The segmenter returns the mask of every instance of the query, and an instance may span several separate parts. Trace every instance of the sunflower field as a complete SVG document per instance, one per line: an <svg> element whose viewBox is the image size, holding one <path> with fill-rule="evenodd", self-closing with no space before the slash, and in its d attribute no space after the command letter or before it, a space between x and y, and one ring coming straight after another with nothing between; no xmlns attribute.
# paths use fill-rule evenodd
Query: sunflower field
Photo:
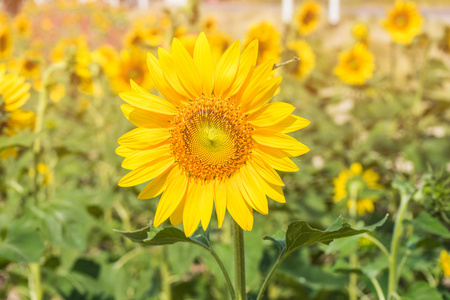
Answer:
<svg viewBox="0 0 450 300"><path fill-rule="evenodd" d="M0 0L0 300L129 299L333 300L450 300L450 1L369 0L226 1L172 0L168 1L116 0Z"/></svg>

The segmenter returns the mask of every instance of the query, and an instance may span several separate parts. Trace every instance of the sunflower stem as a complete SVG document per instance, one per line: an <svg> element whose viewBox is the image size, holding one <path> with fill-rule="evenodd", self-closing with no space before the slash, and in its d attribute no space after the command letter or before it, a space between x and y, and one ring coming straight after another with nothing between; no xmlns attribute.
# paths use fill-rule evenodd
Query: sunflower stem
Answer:
<svg viewBox="0 0 450 300"><path fill-rule="evenodd" d="M34 170L35 170L33 179L34 183L34 190L35 202L38 203L38 196L39 186L37 172L37 167L40 160L41 150L41 135L42 131L45 112L47 105L47 95L48 83L51 75L55 70L62 69L67 65L63 62L52 65L45 70L43 74L42 83L42 90L40 91L36 113L36 117L35 126L34 132L36 133L36 137L33 144L34 162Z"/></svg>
<svg viewBox="0 0 450 300"><path fill-rule="evenodd" d="M394 293L396 290L399 277L397 273L397 264L399 243L402 233L402 224L408 203L411 198L411 195L405 194L401 196L401 201L398 213L395 221L393 237L391 243L391 247L390 251L391 257L389 268L388 298L389 299L393 299Z"/></svg>
<svg viewBox="0 0 450 300"><path fill-rule="evenodd" d="M40 269L40 264L38 263L29 263L28 266L30 271L28 281L30 292L30 299L33 300L41 300L42 298L41 276Z"/></svg>
<svg viewBox="0 0 450 300"><path fill-rule="evenodd" d="M245 300L246 298L245 270L244 242L243 235L243 231L239 225L233 219L233 230L234 252L235 274L235 283L236 295L235 300Z"/></svg>
<svg viewBox="0 0 450 300"><path fill-rule="evenodd" d="M286 65L290 63L300 61L300 58L296 57L293 58L287 61L280 63L274 63L272 70L274 70Z"/></svg>
<svg viewBox="0 0 450 300"><path fill-rule="evenodd" d="M358 187L352 186L350 189L350 217L353 223L355 222L357 215L357 207L358 191ZM357 300L357 294L358 290L357 286L358 282L358 277L357 273L353 272L349 274L349 284L348 288L349 296L349 300ZM352 270L358 268L359 264L357 253L355 252L350 255L349 261L350 259L350 267Z"/></svg>

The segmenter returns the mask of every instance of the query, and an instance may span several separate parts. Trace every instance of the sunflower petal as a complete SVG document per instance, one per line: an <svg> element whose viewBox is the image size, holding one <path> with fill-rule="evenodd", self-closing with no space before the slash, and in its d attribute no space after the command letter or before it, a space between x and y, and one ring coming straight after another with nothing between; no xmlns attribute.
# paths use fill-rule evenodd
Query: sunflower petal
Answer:
<svg viewBox="0 0 450 300"><path fill-rule="evenodd" d="M254 169L256 173L260 174L264 179L273 184L281 186L285 186L279 175L277 172L258 156L252 156L252 159L248 161L249 165Z"/></svg>
<svg viewBox="0 0 450 300"><path fill-rule="evenodd" d="M215 206L218 222L218 227L221 228L225 215L227 204L227 200L225 188L225 184L217 181L215 181L215 185L214 189L215 197L214 195Z"/></svg>
<svg viewBox="0 0 450 300"><path fill-rule="evenodd" d="M202 83L203 88L203 92L206 96L210 96L212 92L214 84L214 72L215 64L212 57L209 44L203 31L199 36L196 43L194 51L194 61L199 71L200 77L199 77Z"/></svg>
<svg viewBox="0 0 450 300"><path fill-rule="evenodd" d="M183 214L183 225L184 231L186 236L190 236L197 228L201 219L201 212L199 208L199 199L202 199L203 195L203 186L191 180L189 183L187 197Z"/></svg>
<svg viewBox="0 0 450 300"><path fill-rule="evenodd" d="M144 165L130 172L126 175L119 181L118 185L122 187L128 187L137 185L145 182L151 180L162 173L170 167L174 163L174 159L172 155L169 155L158 158L160 159Z"/></svg>
<svg viewBox="0 0 450 300"><path fill-rule="evenodd" d="M224 183L227 201L227 209L232 217L238 224L243 230L251 230L253 226L253 211L251 207L247 204L239 190L236 181L236 177L232 176L228 181Z"/></svg>
<svg viewBox="0 0 450 300"><path fill-rule="evenodd" d="M296 108L292 105L284 102L273 102L265 105L256 111L248 115L247 121L253 125L264 127L276 124L278 122L283 119L287 118Z"/></svg>
<svg viewBox="0 0 450 300"><path fill-rule="evenodd" d="M169 183L169 179L173 181L174 175L178 170L178 169L173 167L175 167L175 165L174 165L170 167L165 171L154 179L142 190L138 196L138 199L151 199L161 194L166 188Z"/></svg>
<svg viewBox="0 0 450 300"><path fill-rule="evenodd" d="M149 93L143 94L145 93L127 92L118 94L122 99L129 104L138 108L153 112L157 112L157 113L173 115L177 114L177 110L175 106L166 100L162 98L156 96Z"/></svg>
<svg viewBox="0 0 450 300"><path fill-rule="evenodd" d="M173 58L178 75L181 83L187 91L191 94L196 98L200 97L202 94L202 83L199 79L200 77L200 73L191 56L178 39L174 37L172 44L172 50Z"/></svg>
<svg viewBox="0 0 450 300"><path fill-rule="evenodd" d="M125 158L121 165L123 168L131 170L135 169L143 165L151 162L156 160L160 157L168 154L171 152L169 144L164 144L157 147L146 150L138 150L134 153Z"/></svg>
<svg viewBox="0 0 450 300"><path fill-rule="evenodd" d="M259 144L279 149L284 151L290 154L290 156L298 156L306 153L310 150L307 146L299 142L295 139L287 135L282 133L278 133L270 130L262 129L257 129L252 132L252 136L255 141Z"/></svg>
<svg viewBox="0 0 450 300"><path fill-rule="evenodd" d="M258 156L273 168L280 171L289 172L295 172L299 170L297 166L288 158L290 157L283 157L281 158L269 155L269 154L256 148L254 151L254 155Z"/></svg>
<svg viewBox="0 0 450 300"><path fill-rule="evenodd" d="M222 56L217 64L215 75L214 86L214 93L216 97L224 96L226 91L230 89L232 85L235 80L239 66L240 56L240 43L241 42L237 41L232 44Z"/></svg>
<svg viewBox="0 0 450 300"><path fill-rule="evenodd" d="M173 104L179 106L188 100L186 96L184 96L176 91L173 87L169 85L164 76L164 74L161 68L160 63L156 57L153 54L149 53L147 55L147 62L148 68L150 72L150 76L155 86L162 96Z"/></svg>
<svg viewBox="0 0 450 300"><path fill-rule="evenodd" d="M168 129L160 128L136 128L128 132L118 139L118 143L123 146L134 149L140 149L156 145L160 143L168 140L170 136L170 133Z"/></svg>
<svg viewBox="0 0 450 300"><path fill-rule="evenodd" d="M171 126L170 121L172 118L172 116L152 112L151 114L146 110L140 109L128 104L122 104L121 109L123 113L128 120L135 125L139 127L152 128L167 128Z"/></svg>
<svg viewBox="0 0 450 300"><path fill-rule="evenodd" d="M183 220L183 213L186 201L187 195L187 193L185 193L185 195L174 211L170 217L170 220L171 224L175 226L180 224Z"/></svg>
<svg viewBox="0 0 450 300"><path fill-rule="evenodd" d="M201 199L200 199L201 221L202 226L204 231L208 228L210 221L212 213L213 206L214 190L214 186L213 182L208 182L210 183L205 183L203 186L203 194Z"/></svg>
<svg viewBox="0 0 450 300"><path fill-rule="evenodd" d="M155 215L154 224L156 226L158 226L166 220L175 210L182 200L186 193L187 189L188 182L188 178L183 174L179 172L171 178L173 180L169 180L169 183L166 189L162 195L157 207L157 210Z"/></svg>

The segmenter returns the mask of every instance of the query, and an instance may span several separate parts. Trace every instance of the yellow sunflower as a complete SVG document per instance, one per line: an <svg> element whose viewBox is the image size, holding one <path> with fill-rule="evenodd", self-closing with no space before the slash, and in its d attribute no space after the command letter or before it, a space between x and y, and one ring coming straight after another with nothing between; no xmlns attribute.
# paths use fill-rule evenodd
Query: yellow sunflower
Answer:
<svg viewBox="0 0 450 300"><path fill-rule="evenodd" d="M201 25L201 30L205 32L207 34L214 31L218 30L218 24L217 19L213 16L209 16L202 20Z"/></svg>
<svg viewBox="0 0 450 300"><path fill-rule="evenodd" d="M25 37L29 37L31 33L31 25L30 21L25 14L21 14L17 16L16 15L14 22L14 27L16 31L20 36Z"/></svg>
<svg viewBox="0 0 450 300"><path fill-rule="evenodd" d="M334 187L334 194L333 199L335 203L343 200L347 200L347 205L350 210L354 209L353 205L354 205L356 199L356 210L359 215L363 215L367 212L374 212L374 202L377 198L375 196L365 197L368 191L380 189L382 187L378 184L379 174L370 169L363 171L362 165L359 163L353 163L350 167L350 169L343 170L333 181Z"/></svg>
<svg viewBox="0 0 450 300"><path fill-rule="evenodd" d="M443 250L441 251L440 260L440 264L443 271L445 277L450 277L450 256L447 251Z"/></svg>
<svg viewBox="0 0 450 300"><path fill-rule="evenodd" d="M12 49L12 39L9 27L5 24L0 24L0 59L3 59L7 58L11 55Z"/></svg>
<svg viewBox="0 0 450 300"><path fill-rule="evenodd" d="M35 79L40 78L41 73L44 60L42 56L41 56L39 52L33 51L30 50L25 53L23 57L19 60L18 69L19 73L27 78L31 79Z"/></svg>
<svg viewBox="0 0 450 300"><path fill-rule="evenodd" d="M354 25L352 28L352 34L356 41L365 44L363 45L367 45L369 41L369 31L367 27L364 23L359 22L359 23L354 24Z"/></svg>
<svg viewBox="0 0 450 300"><path fill-rule="evenodd" d="M258 39L258 57L257 66L271 60L279 60L281 37L279 32L274 26L274 25L268 22L262 22L258 24L251 27L247 34L246 38L245 47L247 47L253 40Z"/></svg>
<svg viewBox="0 0 450 300"><path fill-rule="evenodd" d="M92 61L100 65L103 71L107 76L111 76L117 73L119 68L119 55L116 50L112 46L108 45L102 45L92 53Z"/></svg>
<svg viewBox="0 0 450 300"><path fill-rule="evenodd" d="M366 46L358 42L351 50L340 53L339 57L339 61L338 65L334 69L334 73L345 83L355 85L363 85L366 81L372 77L375 67L373 54L368 51Z"/></svg>
<svg viewBox="0 0 450 300"><path fill-rule="evenodd" d="M27 128L33 128L35 119L34 113L20 109L26 102L30 96L29 92L30 84L25 82L25 78L12 73L6 74L6 69L4 65L0 65L0 100L3 100L0 104L0 134L10 136L17 134L18 132Z"/></svg>
<svg viewBox="0 0 450 300"><path fill-rule="evenodd" d="M315 55L311 48L306 41L302 40L295 40L297 41L292 41L288 43L287 48L295 53L293 54L300 58L298 65L294 71L295 76L299 79L302 80L308 77L314 68L315 66Z"/></svg>
<svg viewBox="0 0 450 300"><path fill-rule="evenodd" d="M271 78L273 60L255 68L258 52L258 41L253 41L241 54L239 41L232 44L217 63L214 62L206 36L202 33L198 37L192 57L177 39L173 40L170 53L159 47L158 58L149 53L147 60L152 80L164 99L151 94L132 81L132 92L119 94L128 104L121 105L123 113L137 128L123 135L118 141L120 145L115 152L125 158L121 166L131 171L119 181L119 185L125 187L133 186L150 181L139 195L139 199L151 199L161 194L153 224L157 227L168 218L174 226L182 222L186 236L192 235L200 223L205 230L209 225L214 204L220 228L223 222L226 209L243 230L251 230L253 225L253 209L265 215L269 212L266 195L276 201L284 203L285 199L281 188L284 184L275 170L294 172L299 168L288 158L306 153L310 149L287 134L307 126L310 121L290 114L296 109L292 105L281 102L268 103L281 82L281 77Z"/></svg>
<svg viewBox="0 0 450 300"><path fill-rule="evenodd" d="M423 19L420 14L415 3L407 1L396 1L395 7L389 10L387 18L383 22L384 26L391 36L392 40L398 43L407 45L411 43L412 39L419 34L422 30Z"/></svg>
<svg viewBox="0 0 450 300"><path fill-rule="evenodd" d="M120 54L120 58L118 64L117 71L111 78L111 84L116 92L122 92L130 90L130 79L134 80L138 84L147 90L151 89L153 87L151 78L148 73L144 53L135 49L133 50L122 50Z"/></svg>
<svg viewBox="0 0 450 300"><path fill-rule="evenodd" d="M322 13L322 8L317 1L304 1L296 14L295 19L298 29L299 34L305 36L310 34L317 29L318 25L319 25L320 17Z"/></svg>

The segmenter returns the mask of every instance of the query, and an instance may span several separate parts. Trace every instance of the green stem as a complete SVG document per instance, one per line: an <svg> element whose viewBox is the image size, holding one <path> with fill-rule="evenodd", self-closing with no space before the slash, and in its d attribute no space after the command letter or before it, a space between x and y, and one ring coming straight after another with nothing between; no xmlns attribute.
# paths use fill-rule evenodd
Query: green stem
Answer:
<svg viewBox="0 0 450 300"><path fill-rule="evenodd" d="M267 288L270 281L276 270L283 260L283 256L282 258L281 254L277 261L273 266L269 273L266 277L261 287L257 297L256 300L261 300L265 291Z"/></svg>
<svg viewBox="0 0 450 300"><path fill-rule="evenodd" d="M227 285L231 298L231 299L235 299L236 296L235 293L233 285L226 269L222 262L216 253L211 247L209 250L209 251L212 255L218 264L221 269L226 281Z"/></svg>
<svg viewBox="0 0 450 300"><path fill-rule="evenodd" d="M170 274L167 259L167 253L165 249L166 248L162 248L161 267L160 272L161 270L161 277L162 295L161 299L165 300L169 300L172 299L171 294L170 277L169 279Z"/></svg>
<svg viewBox="0 0 450 300"><path fill-rule="evenodd" d="M235 300L245 300L246 298L245 270L244 242L243 235L243 231L239 225L233 220L233 230L234 252L235 274L235 283L236 295Z"/></svg>
<svg viewBox="0 0 450 300"><path fill-rule="evenodd" d="M366 234L363 235L364 238L366 238L376 245L383 253L386 257L389 263L391 258L389 253L387 249L379 240L372 236L366 233Z"/></svg>
<svg viewBox="0 0 450 300"><path fill-rule="evenodd" d="M33 144L34 162L34 170L35 168L34 177L34 190L35 202L38 203L38 194L39 186L37 172L37 166L40 160L41 150L41 135L43 127L44 117L45 112L47 105L47 99L48 85L51 74L56 70L62 69L67 65L63 62L52 65L45 70L43 74L42 83L42 89L39 95L37 108L36 113L36 119L34 132L36 133L36 137Z"/></svg>
<svg viewBox="0 0 450 300"><path fill-rule="evenodd" d="M402 224L408 203L411 198L411 195L401 195L401 202L398 213L395 220L393 237L391 243L391 250L390 248L391 258L389 268L388 298L388 299L392 299L393 294L396 290L398 281L397 274L397 263L399 244L402 233Z"/></svg>
<svg viewBox="0 0 450 300"><path fill-rule="evenodd" d="M29 283L30 296L31 300L41 300L42 298L41 276L40 271L40 264L38 263L29 263L28 266L30 270L29 281L28 279Z"/></svg>
<svg viewBox="0 0 450 300"><path fill-rule="evenodd" d="M351 187L350 192L350 211L349 211L352 222L355 222L357 215L357 206L358 192L358 188ZM357 273L353 272L349 274L349 283L348 288L349 296L349 300L357 300L357 294L358 290L357 287L358 281L358 277ZM349 260L351 269L355 269L359 267L358 257L355 251L350 256Z"/></svg>
<svg viewBox="0 0 450 300"><path fill-rule="evenodd" d="M375 277L370 277L370 280L374 286L377 293L378 299L381 300L385 300L385 298L381 287L379 283Z"/></svg>

